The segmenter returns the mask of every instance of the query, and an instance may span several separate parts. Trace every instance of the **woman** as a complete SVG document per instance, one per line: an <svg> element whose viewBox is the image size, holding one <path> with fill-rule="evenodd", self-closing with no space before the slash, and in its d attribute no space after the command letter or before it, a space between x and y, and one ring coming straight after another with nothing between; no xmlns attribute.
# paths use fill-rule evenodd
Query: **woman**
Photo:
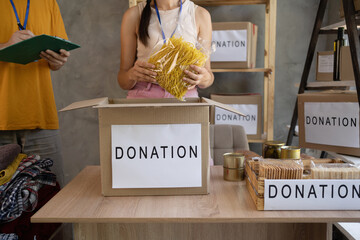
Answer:
<svg viewBox="0 0 360 240"><path fill-rule="evenodd" d="M128 91L128 98L163 98L174 97L155 83L156 72L152 71L155 66L147 62L154 48L159 42L171 37L174 34L182 37L189 42L195 43L201 40L205 48L210 48L212 31L211 18L207 10L195 4L189 0L147 0L146 2L142 2L126 11L123 17L121 29L121 60L120 69L118 75L118 82L121 88ZM210 60L208 59L204 67L190 66L191 71L185 70L185 76L183 80L189 85L189 89L184 97L198 97L197 88L206 88L212 85L214 77L210 67Z"/></svg>

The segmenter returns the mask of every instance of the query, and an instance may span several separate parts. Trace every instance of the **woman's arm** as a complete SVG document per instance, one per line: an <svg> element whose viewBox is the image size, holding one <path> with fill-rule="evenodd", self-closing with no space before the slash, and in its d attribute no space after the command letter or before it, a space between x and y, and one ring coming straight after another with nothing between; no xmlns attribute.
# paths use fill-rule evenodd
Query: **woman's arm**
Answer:
<svg viewBox="0 0 360 240"><path fill-rule="evenodd" d="M203 45L205 49L211 49L212 32L212 28L211 17L208 11L202 7L198 6L196 10L195 16L198 30L198 40ZM189 71L185 71L187 77L183 79L188 83L194 86L196 85L201 88L206 88L212 85L214 80L214 76L211 70L210 61L210 57L206 62L204 67L200 67L192 65L190 67L195 73Z"/></svg>
<svg viewBox="0 0 360 240"><path fill-rule="evenodd" d="M156 76L155 72L147 70L156 67L151 64L141 61L136 61L137 37L137 29L139 24L140 14L137 7L132 7L126 11L123 17L121 27L121 50L120 69L118 73L118 82L121 88L125 90L132 89L138 81L156 82L152 76Z"/></svg>

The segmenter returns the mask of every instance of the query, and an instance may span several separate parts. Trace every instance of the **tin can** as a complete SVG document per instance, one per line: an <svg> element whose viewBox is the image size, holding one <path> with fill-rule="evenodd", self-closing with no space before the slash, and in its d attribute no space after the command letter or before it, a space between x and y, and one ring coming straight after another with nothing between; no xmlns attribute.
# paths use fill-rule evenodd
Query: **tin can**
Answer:
<svg viewBox="0 0 360 240"><path fill-rule="evenodd" d="M239 153L225 153L223 156L224 163L223 166L224 172L223 170L224 176L224 180L231 181L240 181L244 179L244 165L245 157L243 154Z"/></svg>
<svg viewBox="0 0 360 240"><path fill-rule="evenodd" d="M244 178L244 168L225 168L224 166L224 180L229 181L242 181Z"/></svg>
<svg viewBox="0 0 360 240"><path fill-rule="evenodd" d="M244 162L245 158L244 154L240 153L225 153L224 155L223 153L223 158L224 162L223 165L225 168L244 168Z"/></svg>
<svg viewBox="0 0 360 240"><path fill-rule="evenodd" d="M301 149L295 146L284 146L282 147L281 148L281 154L280 158L283 159L300 159L300 155Z"/></svg>
<svg viewBox="0 0 360 240"><path fill-rule="evenodd" d="M284 142L276 141L268 141L264 143L263 156L264 158L268 158L279 159L281 154L281 147L285 145L285 143Z"/></svg>

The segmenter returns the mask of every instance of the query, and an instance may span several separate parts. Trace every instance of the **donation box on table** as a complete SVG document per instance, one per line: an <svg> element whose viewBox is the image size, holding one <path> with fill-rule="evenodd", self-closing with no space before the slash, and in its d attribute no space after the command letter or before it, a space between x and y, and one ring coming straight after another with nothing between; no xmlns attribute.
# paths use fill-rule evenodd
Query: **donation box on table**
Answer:
<svg viewBox="0 0 360 240"><path fill-rule="evenodd" d="M205 98L192 98L182 102L175 99L119 99L99 98L73 103L60 111L65 111L88 107L98 108L100 147L100 156L102 195L107 196L146 195L171 195L204 194L209 193L209 125L210 109L213 105L241 114L230 107Z"/></svg>

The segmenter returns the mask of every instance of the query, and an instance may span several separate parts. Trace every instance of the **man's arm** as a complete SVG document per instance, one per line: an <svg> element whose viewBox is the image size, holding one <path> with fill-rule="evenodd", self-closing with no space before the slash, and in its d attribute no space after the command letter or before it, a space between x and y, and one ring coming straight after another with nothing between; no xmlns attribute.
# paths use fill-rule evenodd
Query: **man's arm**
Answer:
<svg viewBox="0 0 360 240"><path fill-rule="evenodd" d="M31 31L27 30L22 30L14 32L8 41L9 42L4 43L0 43L0 49L2 49L9 46L27 39L34 37L34 35Z"/></svg>

